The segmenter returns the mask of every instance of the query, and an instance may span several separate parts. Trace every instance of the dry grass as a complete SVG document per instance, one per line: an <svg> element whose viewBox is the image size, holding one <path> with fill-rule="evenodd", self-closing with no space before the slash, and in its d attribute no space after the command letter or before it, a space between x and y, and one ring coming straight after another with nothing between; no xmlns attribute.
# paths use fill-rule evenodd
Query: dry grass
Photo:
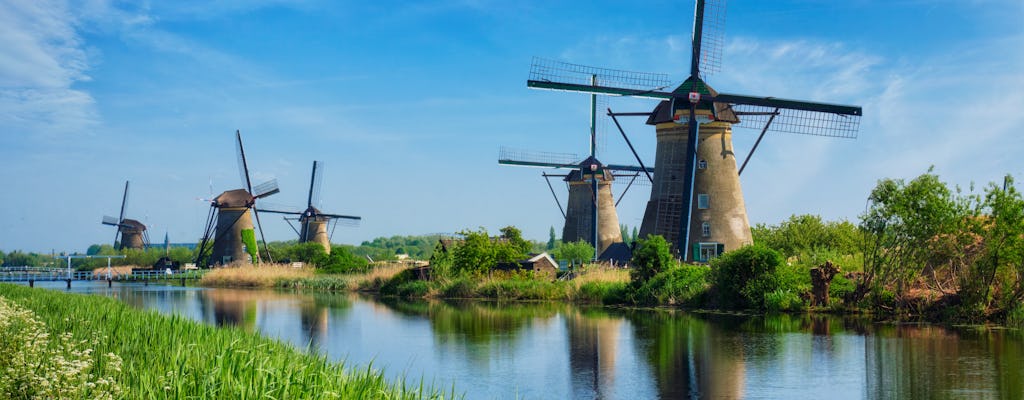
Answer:
<svg viewBox="0 0 1024 400"><path fill-rule="evenodd" d="M123 266L114 266L110 267L111 276L115 277L127 275L131 274L133 268L140 268L139 266L131 265L127 265ZM95 268L92 272L93 276L97 276L104 277L107 275L108 267L101 267L99 268Z"/></svg>
<svg viewBox="0 0 1024 400"><path fill-rule="evenodd" d="M256 287L267 288L274 287L279 280L291 280L313 277L313 269L305 268L294 268L289 264L266 264L261 266L248 265L213 269L205 274L200 280L199 284L203 286L224 287Z"/></svg>
<svg viewBox="0 0 1024 400"><path fill-rule="evenodd" d="M601 283L627 283L630 281L629 270L621 268L615 268L597 264L592 264L586 266L572 282L578 287L586 283L592 282Z"/></svg>

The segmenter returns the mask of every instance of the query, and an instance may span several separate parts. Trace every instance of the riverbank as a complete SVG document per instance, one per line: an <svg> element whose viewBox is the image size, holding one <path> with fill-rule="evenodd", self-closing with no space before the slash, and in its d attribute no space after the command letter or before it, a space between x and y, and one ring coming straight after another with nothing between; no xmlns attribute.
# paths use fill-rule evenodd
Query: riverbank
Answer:
<svg viewBox="0 0 1024 400"><path fill-rule="evenodd" d="M56 398L196 398L386 398L407 399L456 397L423 385L407 386L404 381L387 382L379 371L368 368L351 369L342 364L330 362L323 356L306 354L286 344L234 328L216 328L180 317L136 310L114 299L65 293L0 283L0 355L0 371L24 371L24 377L5 373L0 380L0 397L15 398L51 397Z"/></svg>

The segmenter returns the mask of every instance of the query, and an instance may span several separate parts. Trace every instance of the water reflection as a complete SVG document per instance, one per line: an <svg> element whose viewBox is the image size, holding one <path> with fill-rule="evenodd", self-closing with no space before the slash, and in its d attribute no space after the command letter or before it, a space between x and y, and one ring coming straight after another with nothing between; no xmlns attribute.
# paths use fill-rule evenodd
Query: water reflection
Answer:
<svg viewBox="0 0 1024 400"><path fill-rule="evenodd" d="M72 290L110 295L134 306L184 315L211 324L235 326L278 338L360 367L372 363L393 378L401 376L447 387L452 383L470 398L574 398L597 399L642 398L1024 398L1024 339L1019 331L984 329L949 329L935 326L876 324L864 319L801 315L754 316L660 310L632 310L574 306L552 303L527 303L377 300L353 295L311 294L284 292L120 285L110 289L96 285Z"/></svg>
<svg viewBox="0 0 1024 400"><path fill-rule="evenodd" d="M615 387L616 354L622 326L626 322L619 316L613 316L599 309L568 309L564 319L568 336L568 354L573 398L606 398L605 388Z"/></svg>

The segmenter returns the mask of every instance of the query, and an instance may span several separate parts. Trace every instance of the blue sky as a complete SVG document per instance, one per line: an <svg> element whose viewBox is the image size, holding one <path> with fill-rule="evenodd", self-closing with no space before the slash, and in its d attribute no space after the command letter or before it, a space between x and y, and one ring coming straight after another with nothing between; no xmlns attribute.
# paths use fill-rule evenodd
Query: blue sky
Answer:
<svg viewBox="0 0 1024 400"><path fill-rule="evenodd" d="M544 240L551 225L561 230L561 217L538 170L497 166L499 146L582 154L587 151L588 101L585 95L526 89L532 56L610 68L669 73L677 83L686 77L693 2L513 2L478 0L421 2L249 1L181 1L128 3L104 1L1 0L0 9L0 173L0 250L73 251L113 240L112 228L99 224L102 215L116 215L125 179L133 182L127 214L150 225L153 240L193 241L200 237L208 206L195 198L240 187L232 133L241 129L254 181L277 178L283 191L265 200L280 206L302 206L312 160L324 160L323 211L363 216L360 228L338 227L333 241L354 244L379 236L459 231L463 228L520 226L528 238ZM728 1L722 70L706 79L718 91L862 105L865 115L856 141L769 133L741 178L751 223L777 223L792 214L817 213L828 219L856 219L877 179L915 177L932 165L945 181L966 187L1024 174L1024 1L747 1ZM619 208L620 222L638 227L649 192L642 186L627 193ZM653 129L631 119L624 126L646 163L653 164ZM598 157L604 162L633 163L622 141L609 125ZM267 215L262 219L268 240L289 240L295 235L279 217ZM654 101L616 98L608 100L617 112L653 109ZM758 132L736 129L736 153L745 156Z"/></svg>

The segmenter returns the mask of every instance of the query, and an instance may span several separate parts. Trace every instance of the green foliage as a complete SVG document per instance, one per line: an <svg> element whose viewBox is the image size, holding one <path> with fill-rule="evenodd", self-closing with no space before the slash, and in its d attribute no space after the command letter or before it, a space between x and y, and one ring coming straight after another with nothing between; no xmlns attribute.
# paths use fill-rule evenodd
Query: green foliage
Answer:
<svg viewBox="0 0 1024 400"><path fill-rule="evenodd" d="M3 258L3 266L39 266L52 265L56 264L55 260L47 255L40 254L32 252L26 253L19 250L15 250L6 254Z"/></svg>
<svg viewBox="0 0 1024 400"><path fill-rule="evenodd" d="M388 280L380 287L379 292L381 295L388 296L400 296L407 291L403 288L412 282L416 281L413 271L406 269L393 276L392 278Z"/></svg>
<svg viewBox="0 0 1024 400"><path fill-rule="evenodd" d="M318 272L327 273L353 273L364 272L369 269L369 263L365 258L353 254L350 246L338 245L332 246L330 255L326 252L321 244L316 242L307 242L303 243L276 244L271 249L274 260L280 261L302 262L314 266Z"/></svg>
<svg viewBox="0 0 1024 400"><path fill-rule="evenodd" d="M441 288L444 297L449 299L470 298L477 296L477 287L476 280L469 277L461 277L448 282Z"/></svg>
<svg viewBox="0 0 1024 400"><path fill-rule="evenodd" d="M933 254L937 238L951 238L955 247L962 247L959 225L967 219L966 199L955 196L940 179L929 171L911 181L885 179L880 181L869 196L870 206L862 216L860 227L869 235L865 245L865 283L895 287L897 297L902 295L912 280L919 276Z"/></svg>
<svg viewBox="0 0 1024 400"><path fill-rule="evenodd" d="M800 311L807 307L799 295L788 289L777 289L764 295L764 308L770 312L795 311Z"/></svg>
<svg viewBox="0 0 1024 400"><path fill-rule="evenodd" d="M639 304L662 305L679 305L695 307L702 306L704 301L704 296L710 286L708 280L711 271L707 266L699 265L684 264L671 266L666 270L655 275L633 291L633 301Z"/></svg>
<svg viewBox="0 0 1024 400"><path fill-rule="evenodd" d="M829 289L830 300L834 303L849 298L856 288L856 283L848 279L841 275L836 275L831 282Z"/></svg>
<svg viewBox="0 0 1024 400"><path fill-rule="evenodd" d="M592 260L596 249L587 242L579 239L579 241L568 243L559 243L557 247L551 253L552 257L559 261L564 261L572 265L580 266L584 263Z"/></svg>
<svg viewBox="0 0 1024 400"><path fill-rule="evenodd" d="M625 282L606 282L590 281L579 286L576 296L578 301L606 304L620 304L625 302L628 291L628 284Z"/></svg>
<svg viewBox="0 0 1024 400"><path fill-rule="evenodd" d="M674 263L671 253L669 245L665 239L659 235L651 235L644 239L638 240L630 263L632 267L631 274L631 285L635 288L639 288L651 278L665 270Z"/></svg>
<svg viewBox="0 0 1024 400"><path fill-rule="evenodd" d="M456 245L452 251L453 255L453 273L458 276L465 275L484 275L494 267L497 263L497 251L490 237L485 229L481 228L479 231L463 231L459 233L464 237L462 242Z"/></svg>
<svg viewBox="0 0 1024 400"><path fill-rule="evenodd" d="M431 273L433 277L447 278L454 275L454 259L452 251L445 251L442 244L438 242L429 260L429 264L431 268Z"/></svg>
<svg viewBox="0 0 1024 400"><path fill-rule="evenodd" d="M546 250L550 251L554 249L557 244L557 242L555 228L552 226L549 231L549 239L546 245Z"/></svg>
<svg viewBox="0 0 1024 400"><path fill-rule="evenodd" d="M246 250L250 256L253 263L256 263L258 260L257 253L259 249L258 248L254 229L242 229L240 232L241 242L246 246Z"/></svg>
<svg viewBox="0 0 1024 400"><path fill-rule="evenodd" d="M397 254L407 254L410 258L420 260L427 260L432 256L435 245L441 237L440 235L397 236L375 238L371 241L364 241L358 246L352 249L353 254L362 257L369 256L375 260L379 261L386 260L394 260Z"/></svg>
<svg viewBox="0 0 1024 400"><path fill-rule="evenodd" d="M858 253L862 236L856 225L847 221L836 221L824 222L818 215L793 215L787 220L776 226L770 226L763 224L757 224L751 230L755 243L767 246L780 252L785 257L793 257L802 253L826 249L837 254L847 255Z"/></svg>
<svg viewBox="0 0 1024 400"><path fill-rule="evenodd" d="M503 279L494 279L484 282L478 289L478 295L483 297L506 300L540 300L556 298L560 297L560 288L558 284L552 281L532 278L532 274L526 273L515 273Z"/></svg>
<svg viewBox="0 0 1024 400"><path fill-rule="evenodd" d="M761 308L764 304L765 295L780 288L780 278L775 274L782 262L782 257L778 252L763 245L752 245L728 252L716 258L711 261L712 275L712 281L717 292L719 302L722 306L740 308Z"/></svg>

